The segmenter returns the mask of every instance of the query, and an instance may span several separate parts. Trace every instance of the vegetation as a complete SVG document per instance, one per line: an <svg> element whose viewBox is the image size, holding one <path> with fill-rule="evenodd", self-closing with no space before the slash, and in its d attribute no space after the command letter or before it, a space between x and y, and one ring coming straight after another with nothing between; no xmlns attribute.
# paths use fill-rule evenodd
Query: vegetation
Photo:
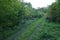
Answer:
<svg viewBox="0 0 60 40"><path fill-rule="evenodd" d="M59 12L60 8L60 4L59 0L58 1L54 3L49 7L46 15L48 20L53 22L60 23L60 10Z"/></svg>
<svg viewBox="0 0 60 40"><path fill-rule="evenodd" d="M21 7L20 4L22 4L18 0L0 0L0 37L1 39L0 40L3 40L3 36L4 38L7 37L5 35L8 35L8 33L5 32L9 30L9 32L13 29L14 29L18 22L19 17L18 17L18 13ZM10 33L9 33L10 34ZM1 37L2 36L2 37Z"/></svg>
<svg viewBox="0 0 60 40"><path fill-rule="evenodd" d="M23 32L20 36L21 37L17 39L19 40L30 40L28 39L29 37L39 24L40 23L41 23L43 19L41 17L41 20L39 19L33 23L24 31ZM35 24L36 24L36 25L35 26Z"/></svg>
<svg viewBox="0 0 60 40"><path fill-rule="evenodd" d="M60 0L56 0L56 2L55 3L51 3L53 4L48 7L44 8L40 8L36 9L32 7L31 3L26 3L21 0L0 0L0 40L60 40Z"/></svg>

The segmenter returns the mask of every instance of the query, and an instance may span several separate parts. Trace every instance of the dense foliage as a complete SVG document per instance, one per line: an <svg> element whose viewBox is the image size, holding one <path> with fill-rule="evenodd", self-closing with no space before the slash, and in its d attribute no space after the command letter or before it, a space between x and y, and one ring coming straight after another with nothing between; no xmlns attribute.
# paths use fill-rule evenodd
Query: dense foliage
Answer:
<svg viewBox="0 0 60 40"><path fill-rule="evenodd" d="M44 12L45 14L47 9L45 8L39 8L37 9L33 8L31 4L29 3L23 3L24 7L23 6L24 10L23 8L24 11L23 12L24 18L28 19L35 18L41 18L39 17L43 16ZM45 11L45 9L46 9L46 10Z"/></svg>
<svg viewBox="0 0 60 40"><path fill-rule="evenodd" d="M34 8L33 9L30 3L24 3L24 2L21 2L22 0L0 0L0 31L1 33L0 33L1 40L2 40L16 31L16 30L19 30L17 28L20 28L21 29L21 28L24 28L22 27L23 24L21 24L22 21L25 21L25 18L27 20L28 19L38 18L39 17L40 19L41 15L40 12L38 12L38 9L34 9ZM25 23L24 24L25 24ZM19 27L18 26L19 26ZM13 30L12 30L13 29ZM15 31L14 30L15 30ZM13 31L14 31L14 32ZM7 32L8 32L8 33ZM5 34L5 35L4 35ZM3 38L4 37L4 38Z"/></svg>
<svg viewBox="0 0 60 40"><path fill-rule="evenodd" d="M3 37L6 37L9 33L7 33L6 31L11 32L11 31L8 31L8 30L11 30L14 29L17 24L19 22L19 20L21 20L21 16L18 16L18 14L20 10L20 15L21 15L21 9L22 7L21 7L22 5L21 5L21 2L17 0L0 0L0 40L3 40L4 38ZM4 34L5 34L5 35ZM6 34L7 34L7 35ZM5 35L6 35L6 36Z"/></svg>
<svg viewBox="0 0 60 40"><path fill-rule="evenodd" d="M58 1L54 3L49 7L46 15L48 20L54 22L60 23L60 1L58 0Z"/></svg>
<svg viewBox="0 0 60 40"><path fill-rule="evenodd" d="M0 0L0 27L5 28L10 28L8 27L13 28L15 26L18 20L18 17L17 16L20 5L20 3L16 0ZM18 5L17 6L17 4L18 4Z"/></svg>
<svg viewBox="0 0 60 40"><path fill-rule="evenodd" d="M60 0L55 0L57 1L48 7L42 8L40 8L36 9L32 7L31 3L26 3L22 1L24 0L0 0L0 40L5 40L5 39L9 40L13 39L11 40L15 39L13 33L14 35L16 32L17 36L16 35L17 39L15 40L19 39L17 40L31 40L29 39L34 40L60 40L60 33L59 35L60 31L60 25L58 24L57 23L60 23ZM50 20L50 23L45 20L46 18L49 22ZM56 22L56 23L52 23L55 22ZM13 37L10 36L12 36L13 34Z"/></svg>

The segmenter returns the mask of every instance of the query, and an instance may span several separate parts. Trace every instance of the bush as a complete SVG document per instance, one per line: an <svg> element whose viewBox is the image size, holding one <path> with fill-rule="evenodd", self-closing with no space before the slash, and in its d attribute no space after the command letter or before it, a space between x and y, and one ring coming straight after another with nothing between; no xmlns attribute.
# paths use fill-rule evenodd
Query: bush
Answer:
<svg viewBox="0 0 60 40"><path fill-rule="evenodd" d="M56 2L54 3L49 7L47 12L46 15L46 19L48 19L48 20L53 22L60 23L60 7L59 3Z"/></svg>

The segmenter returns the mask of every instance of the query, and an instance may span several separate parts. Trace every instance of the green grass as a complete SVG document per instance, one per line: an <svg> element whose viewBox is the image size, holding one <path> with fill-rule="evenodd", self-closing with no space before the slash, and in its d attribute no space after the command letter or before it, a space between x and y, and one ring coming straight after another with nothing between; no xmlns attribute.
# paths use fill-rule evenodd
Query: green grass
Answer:
<svg viewBox="0 0 60 40"><path fill-rule="evenodd" d="M34 22L39 19L34 19L34 20L30 19L29 20L25 20L25 24L22 24L20 26L18 26L18 28L16 28L16 30L12 30L12 31L11 30L10 31L5 32L5 35L8 36L6 40L13 40L13 38L16 38L16 36L15 35L18 35L21 34L25 29L28 28L28 26L33 22ZM27 22L29 22L27 23ZM22 31L22 30L24 30ZM28 25L27 24L28 24ZM10 35L10 36L9 36ZM17 37L18 37L18 36Z"/></svg>
<svg viewBox="0 0 60 40"><path fill-rule="evenodd" d="M60 24L52 23L50 23L46 21L42 23L44 24L42 26L38 31L37 29L38 32L34 34L36 35L32 36L32 40L49 40L47 39L54 40L60 40Z"/></svg>
<svg viewBox="0 0 60 40"><path fill-rule="evenodd" d="M45 23L42 28L43 32L44 30L47 35L51 35L54 39L59 40L60 40L60 24L52 23L45 22Z"/></svg>
<svg viewBox="0 0 60 40"><path fill-rule="evenodd" d="M42 23L43 18L39 19L33 23L29 26L27 27L29 28L25 29L25 30L21 35L20 33L20 37L17 39L20 40L28 40L29 37L35 29L40 23L41 21Z"/></svg>
<svg viewBox="0 0 60 40"><path fill-rule="evenodd" d="M31 23L26 29L24 29L24 31L21 34L20 33L17 40L29 40L30 39L30 37L33 38L31 40L60 40L60 24L57 24L57 23L47 22L44 18L42 18L35 21L35 22ZM40 28L35 33L35 34L32 35L32 34L35 31L36 27L38 27L38 25L40 25L41 24ZM32 35L32 36L31 35Z"/></svg>

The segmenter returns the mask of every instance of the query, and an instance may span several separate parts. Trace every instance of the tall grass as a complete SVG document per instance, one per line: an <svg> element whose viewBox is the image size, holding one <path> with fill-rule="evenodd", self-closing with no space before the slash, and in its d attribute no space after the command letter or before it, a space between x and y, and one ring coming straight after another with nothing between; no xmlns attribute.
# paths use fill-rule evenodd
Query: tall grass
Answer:
<svg viewBox="0 0 60 40"><path fill-rule="evenodd" d="M21 35L20 33L20 38L19 36L18 40L28 40L28 39L35 29L39 24L41 22L42 22L43 19L39 19L33 23L29 26L28 25L29 29L28 27Z"/></svg>
<svg viewBox="0 0 60 40"><path fill-rule="evenodd" d="M60 24L54 23L50 23L46 21L42 23L44 24L42 26L34 36L33 35L31 40L60 40Z"/></svg>

